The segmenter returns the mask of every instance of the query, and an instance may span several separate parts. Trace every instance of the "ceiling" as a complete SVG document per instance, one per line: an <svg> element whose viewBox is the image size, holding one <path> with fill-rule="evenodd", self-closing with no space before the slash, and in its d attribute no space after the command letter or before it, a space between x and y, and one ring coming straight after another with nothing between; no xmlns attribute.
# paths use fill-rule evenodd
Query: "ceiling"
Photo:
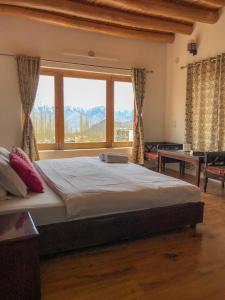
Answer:
<svg viewBox="0 0 225 300"><path fill-rule="evenodd" d="M36 21L51 24L98 33L125 38L155 41L156 42L171 43L174 41L176 33L191 35L195 23L198 22L213 24L217 22L220 16L221 9L225 4L225 0L129 0L35 0L24 1L14 0L7 1L0 0L0 15L11 15Z"/></svg>

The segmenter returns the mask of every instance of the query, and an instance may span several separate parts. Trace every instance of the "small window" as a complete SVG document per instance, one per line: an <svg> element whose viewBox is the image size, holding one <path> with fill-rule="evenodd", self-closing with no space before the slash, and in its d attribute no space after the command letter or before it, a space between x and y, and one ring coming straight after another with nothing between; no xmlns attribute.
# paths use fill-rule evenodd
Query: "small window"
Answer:
<svg viewBox="0 0 225 300"><path fill-rule="evenodd" d="M34 129L36 138L38 144L55 144L55 91L54 76L40 75L38 88L36 96L35 103L31 116Z"/></svg>
<svg viewBox="0 0 225 300"><path fill-rule="evenodd" d="M115 81L114 84L114 142L132 142L133 140L133 133L134 113L134 98L132 84L131 82L125 82Z"/></svg>

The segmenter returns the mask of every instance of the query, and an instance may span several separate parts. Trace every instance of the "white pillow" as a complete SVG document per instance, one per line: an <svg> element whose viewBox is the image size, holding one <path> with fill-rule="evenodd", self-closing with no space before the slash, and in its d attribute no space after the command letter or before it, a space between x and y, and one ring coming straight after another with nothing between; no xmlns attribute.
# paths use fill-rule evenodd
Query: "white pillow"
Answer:
<svg viewBox="0 0 225 300"><path fill-rule="evenodd" d="M5 148L4 147L0 147L0 155L5 157L5 158L9 159L10 152Z"/></svg>
<svg viewBox="0 0 225 300"><path fill-rule="evenodd" d="M7 191L2 187L0 185L0 200L5 200L7 195Z"/></svg>
<svg viewBox="0 0 225 300"><path fill-rule="evenodd" d="M0 156L0 183L2 187L10 193L16 196L23 197L25 197L27 194L27 187L17 174L11 167L7 161L7 159L2 156Z"/></svg>

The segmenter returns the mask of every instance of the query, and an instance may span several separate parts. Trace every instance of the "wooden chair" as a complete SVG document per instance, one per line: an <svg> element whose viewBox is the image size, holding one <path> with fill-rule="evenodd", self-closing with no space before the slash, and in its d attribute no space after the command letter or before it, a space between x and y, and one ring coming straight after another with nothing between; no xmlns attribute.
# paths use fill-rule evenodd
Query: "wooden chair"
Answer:
<svg viewBox="0 0 225 300"><path fill-rule="evenodd" d="M205 161L204 180L204 191L205 193L207 189L208 179L220 180L222 183L223 188L224 188L225 176L225 152L209 152L205 153Z"/></svg>

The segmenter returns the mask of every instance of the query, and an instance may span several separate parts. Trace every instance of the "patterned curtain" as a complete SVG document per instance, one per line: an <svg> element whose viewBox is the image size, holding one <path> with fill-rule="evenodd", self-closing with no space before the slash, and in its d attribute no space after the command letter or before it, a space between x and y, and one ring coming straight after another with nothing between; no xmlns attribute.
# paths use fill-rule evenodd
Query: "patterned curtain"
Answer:
<svg viewBox="0 0 225 300"><path fill-rule="evenodd" d="M220 75L220 83L219 98L218 117L218 150L221 151L225 151L225 54L222 54L221 58Z"/></svg>
<svg viewBox="0 0 225 300"><path fill-rule="evenodd" d="M134 124L134 131L133 152L133 162L139 164L144 164L144 142L143 127L143 123L142 114L144 98L145 90L145 76L146 74L145 69L138 69L134 68L133 70L132 68L132 80L135 99L135 110L136 116Z"/></svg>
<svg viewBox="0 0 225 300"><path fill-rule="evenodd" d="M30 115L33 108L34 103L39 79L40 63L40 58L38 57L16 56L19 82L19 86L23 111L24 113L24 120L23 129L22 146L23 150L28 154L31 160L38 160L39 156L33 127Z"/></svg>
<svg viewBox="0 0 225 300"><path fill-rule="evenodd" d="M186 108L186 142L191 144L193 150L202 151L216 151L225 150L225 77L225 55L223 54L197 63L188 65L187 74Z"/></svg>

